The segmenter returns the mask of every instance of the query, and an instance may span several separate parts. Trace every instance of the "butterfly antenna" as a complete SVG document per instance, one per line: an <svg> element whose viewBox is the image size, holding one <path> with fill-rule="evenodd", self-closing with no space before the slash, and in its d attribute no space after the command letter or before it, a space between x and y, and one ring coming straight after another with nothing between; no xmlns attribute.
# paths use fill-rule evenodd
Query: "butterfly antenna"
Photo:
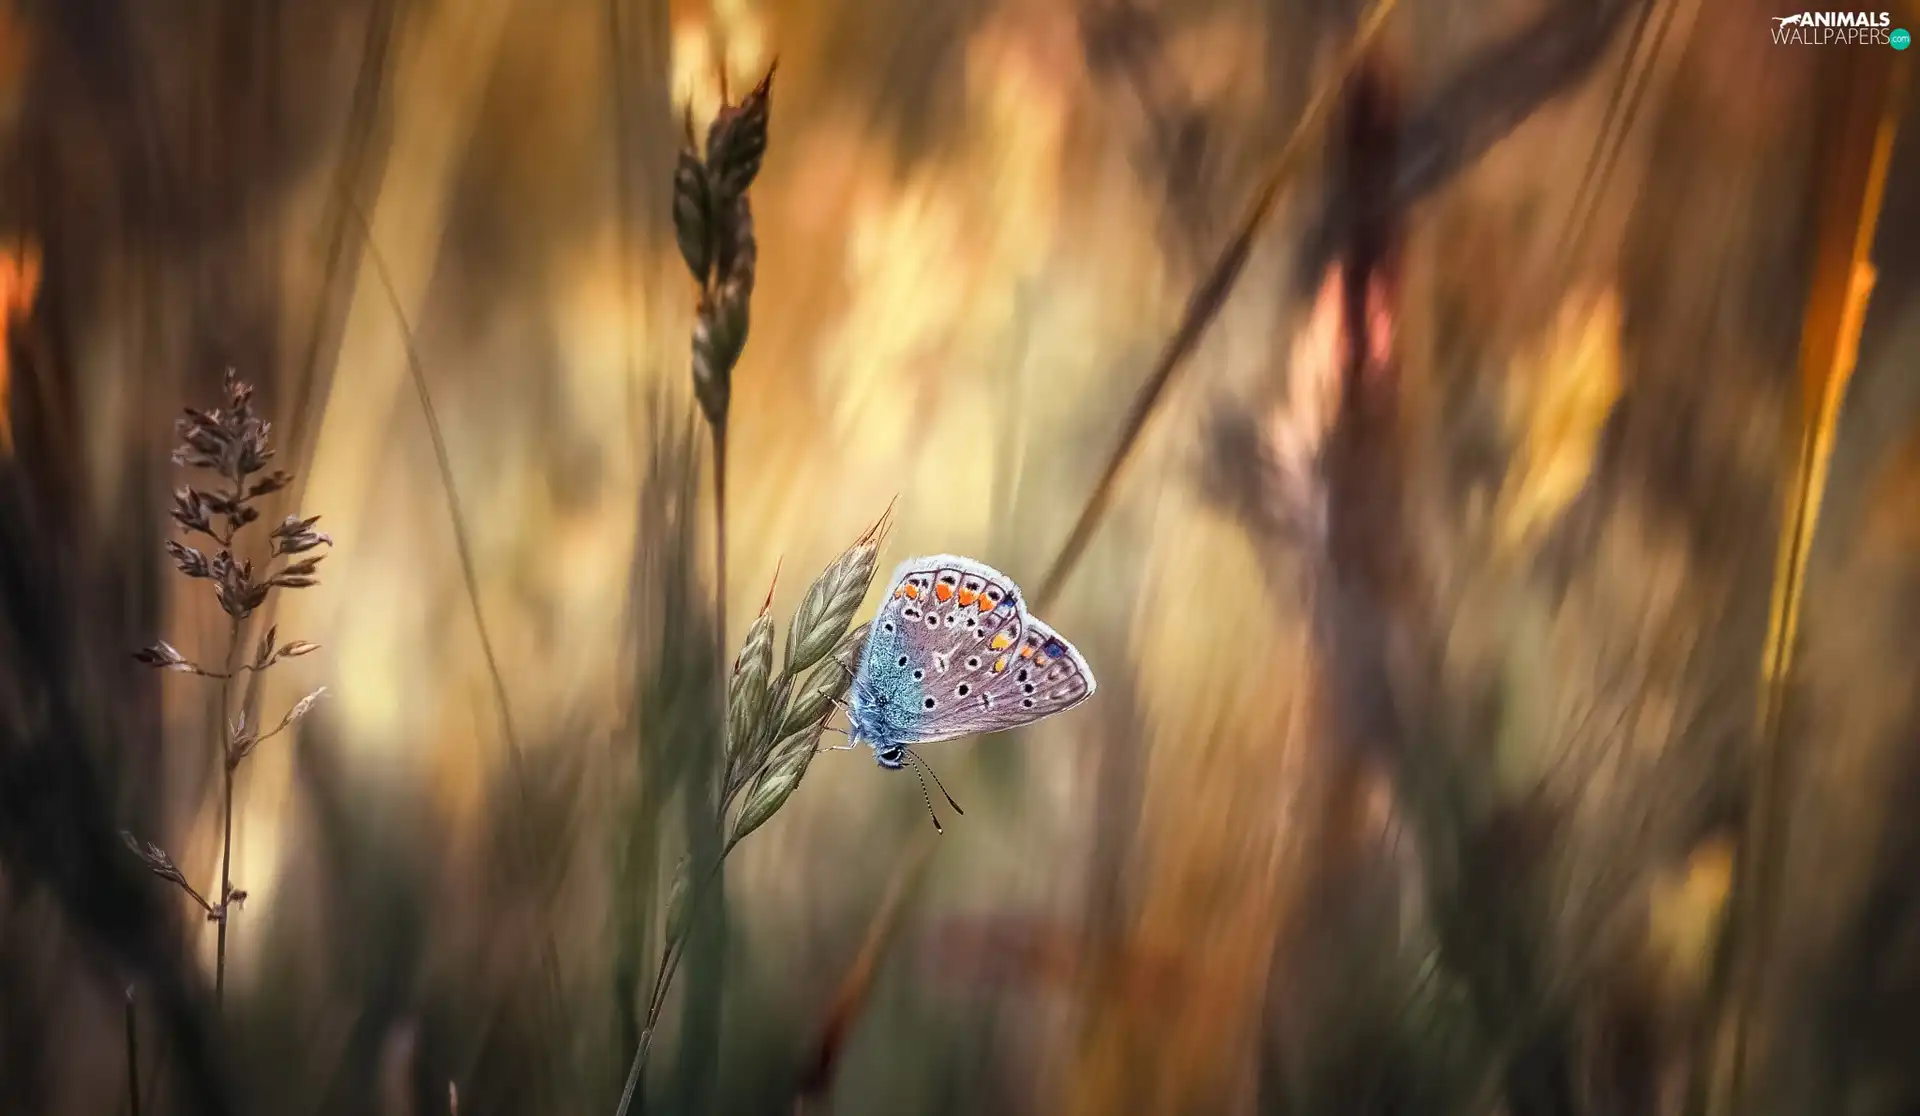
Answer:
<svg viewBox="0 0 1920 1116"><path fill-rule="evenodd" d="M924 778L921 774L920 767L915 767L915 774L920 786L925 804L937 833L945 833L931 804L931 800L926 787Z"/></svg>
<svg viewBox="0 0 1920 1116"><path fill-rule="evenodd" d="M964 816L964 811L946 790L937 775L923 759L910 751L906 753L927 775L932 777L936 786L940 789L943 795L957 814Z"/></svg>

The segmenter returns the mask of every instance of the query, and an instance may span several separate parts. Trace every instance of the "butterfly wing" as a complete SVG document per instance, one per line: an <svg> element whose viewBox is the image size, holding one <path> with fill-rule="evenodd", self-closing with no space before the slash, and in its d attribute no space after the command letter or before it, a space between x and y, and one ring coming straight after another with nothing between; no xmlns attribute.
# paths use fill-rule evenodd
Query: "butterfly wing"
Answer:
<svg viewBox="0 0 1920 1116"><path fill-rule="evenodd" d="M875 744L917 744L952 738L939 726L955 702L953 679L985 669L1001 653L1023 646L1029 621L1013 581L982 563L950 554L908 559L895 571L887 595L874 620L854 683L850 712L855 732Z"/></svg>
<svg viewBox="0 0 1920 1116"><path fill-rule="evenodd" d="M1081 653L1040 619L1026 614L1021 629L1005 646L995 647L998 637L987 642L983 653L962 655L924 696L937 701L921 728L922 743L1001 731L1028 725L1075 707L1093 695L1097 682Z"/></svg>
<svg viewBox="0 0 1920 1116"><path fill-rule="evenodd" d="M950 554L905 561L895 572L887 598L875 620L855 688L856 728L870 739L900 744L924 744L1024 726L1074 707L1093 695L1096 681L1080 652L1050 627L1027 613L1019 590L1007 576L973 560Z"/></svg>

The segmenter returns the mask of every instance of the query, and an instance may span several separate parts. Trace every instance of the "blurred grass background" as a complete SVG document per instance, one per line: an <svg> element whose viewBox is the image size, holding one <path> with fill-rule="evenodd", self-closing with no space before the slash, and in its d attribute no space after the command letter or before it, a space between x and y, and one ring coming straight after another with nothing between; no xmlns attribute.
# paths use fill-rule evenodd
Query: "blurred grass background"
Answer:
<svg viewBox="0 0 1920 1116"><path fill-rule="evenodd" d="M10 1L0 24L0 215L8 235L0 733L0 1112L125 1112L124 989L138 999L144 1112L424 1113L461 1113L611 1111L638 1030L712 685L706 461L686 381L692 303L667 222L683 110L702 123L779 59L769 157L754 189L760 258L751 337L733 385L726 638L737 645L782 561L776 615L898 495L883 571L909 553L966 552L1036 585L1068 535L1153 357L1360 13L1345 0L712 0ZM1920 959L1911 812L1920 674L1920 140L1899 132L1871 256L1879 270L1836 428L1777 736L1755 714L1804 399L1832 373L1803 342L1841 172L1906 54L1774 47L1761 3L1406 0L1384 36L1407 106L1391 435L1367 454L1363 488L1329 490L1327 541L1275 522L1268 462L1333 358L1312 317L1340 174L1316 154L1134 456L1111 512L1048 619L1079 643L1103 682L1089 706L1031 731L927 752L968 813L940 841L879 955L822 1109L842 1113L1911 1113L1920 1102L1911 1001ZM161 840L194 880L219 874L218 770L203 691L130 662L160 632L188 650L216 637L219 619L163 575L170 420L234 366L255 383L301 486L287 496L338 540L319 587L288 601L275 620L325 649L267 677L256 708L280 709L321 683L334 697L245 767L233 874L250 895L234 926L226 1015L211 1018L212 930L118 855L119 827ZM731 859L717 961L684 974L648 1086L656 1112L784 1112L872 916L928 826L915 788L855 754L826 753L781 815ZM462 582L443 487L369 234L415 333L458 487L517 741L507 740ZM1726 901L1767 848L1757 915L1759 960L1715 961ZM1740 1099L1695 1101L1731 1003L1750 1024ZM1378 504L1363 554L1341 523L1356 490ZM1769 845L1753 840L1756 789L1773 788Z"/></svg>

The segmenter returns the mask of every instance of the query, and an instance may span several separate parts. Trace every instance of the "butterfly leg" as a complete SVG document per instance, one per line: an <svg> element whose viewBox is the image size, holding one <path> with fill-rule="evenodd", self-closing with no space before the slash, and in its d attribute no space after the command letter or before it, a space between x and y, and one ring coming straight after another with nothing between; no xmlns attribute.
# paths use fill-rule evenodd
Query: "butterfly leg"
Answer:
<svg viewBox="0 0 1920 1116"><path fill-rule="evenodd" d="M853 750L857 748L857 742L851 739L848 729L831 726L826 726L824 731L839 733L849 737L845 744L819 747L816 751L830 751Z"/></svg>

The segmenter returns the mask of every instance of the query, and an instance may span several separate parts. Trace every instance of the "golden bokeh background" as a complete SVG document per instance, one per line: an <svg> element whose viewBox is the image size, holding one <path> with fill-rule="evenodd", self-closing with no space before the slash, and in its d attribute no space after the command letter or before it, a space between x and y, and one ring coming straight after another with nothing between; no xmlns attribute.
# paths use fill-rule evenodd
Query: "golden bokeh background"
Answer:
<svg viewBox="0 0 1920 1116"><path fill-rule="evenodd" d="M324 684L317 713L242 769L233 868L249 896L233 927L229 1059L248 1103L276 1112L438 1112L452 1081L461 1112L611 1109L662 889L680 848L677 748L655 681L712 648L673 643L671 595L711 576L708 468L687 374L695 298L671 239L669 193L685 115L702 124L776 64L769 153L752 193L759 255L748 346L734 377L728 463L727 646L737 646L767 593L783 629L813 576L894 503L880 573L911 553L969 553L1036 587L1069 536L1143 380L1258 181L1336 65L1362 6L1301 0L711 0L199 0L158 9L105 0L66 7L15 0L2 44L17 243L0 286L39 292L15 310L8 455L56 504L117 744L103 759L119 822L165 844L191 879L218 879L222 836L206 687L112 665L160 632L190 654L219 645L221 618L160 553L172 415L214 401L224 366L256 382L297 485L288 500L335 538L319 587L288 596L273 622L324 649L269 673L248 707L267 718ZM1892 149L1856 370L1810 342L1835 223L1869 69L1898 90L1906 55L1774 46L1754 1L1575 5L1404 0L1377 48L1403 89L1409 141L1525 99L1529 70L1481 54L1546 26L1538 69L1572 74L1484 144L1405 210L1392 317L1393 449L1374 464L1391 546L1371 573L1324 530L1286 533L1260 477L1310 485L1338 412L1337 311L1309 254L1341 178L1315 143L1235 287L1134 449L1113 506L1047 619L1081 645L1101 680L1095 702L1031 731L925 751L968 814L949 825L908 898L836 1072L833 1112L1679 1113L1711 1050L1716 945L1762 795L1783 803L1758 979L1746 1112L1902 1113L1920 1082L1844 1021L1897 1020L1914 915L1905 908L1920 565L1915 240L1920 164L1910 120ZM792 1074L889 887L929 828L915 787L856 752L825 752L782 812L727 862L725 961L681 982L722 1014L717 1039L671 1017L649 1096L661 1112L784 1110ZM31 1112L123 1111L119 986L14 870L0 874L12 1027L51 1020L0 1067ZM1763 672L1801 436L1835 370L1844 383L1788 677ZM1522 1069L1545 1060L1579 1107L1529 1099ZM214 935L182 909L191 972L211 973ZM1379 640L1363 663L1329 629L1365 624ZM1791 694L1772 737L1755 711L1771 684ZM409 346L446 445L442 475ZM163 1024L149 1020L148 1057L168 1065ZM471 601L447 479L471 547ZM660 572L692 545L691 581Z"/></svg>

